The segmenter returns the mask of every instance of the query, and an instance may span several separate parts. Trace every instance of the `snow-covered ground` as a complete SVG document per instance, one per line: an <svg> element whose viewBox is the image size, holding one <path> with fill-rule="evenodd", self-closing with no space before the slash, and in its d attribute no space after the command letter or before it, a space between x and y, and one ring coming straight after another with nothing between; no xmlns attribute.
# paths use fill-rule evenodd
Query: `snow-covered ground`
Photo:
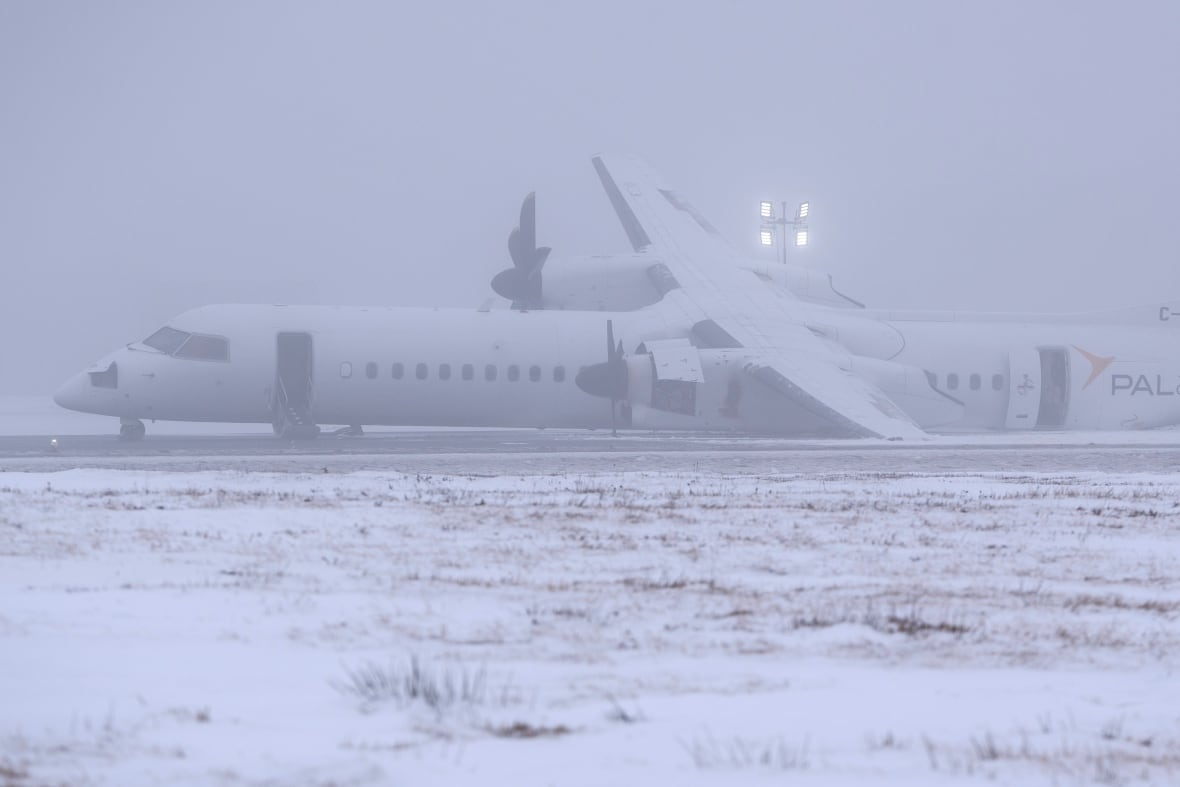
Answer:
<svg viewBox="0 0 1180 787"><path fill-rule="evenodd" d="M1174 783L1180 777L1180 478L1172 475L747 475L652 473L462 477L370 472L344 474L174 473L140 469L0 474L0 784L334 784L799 784Z"/></svg>

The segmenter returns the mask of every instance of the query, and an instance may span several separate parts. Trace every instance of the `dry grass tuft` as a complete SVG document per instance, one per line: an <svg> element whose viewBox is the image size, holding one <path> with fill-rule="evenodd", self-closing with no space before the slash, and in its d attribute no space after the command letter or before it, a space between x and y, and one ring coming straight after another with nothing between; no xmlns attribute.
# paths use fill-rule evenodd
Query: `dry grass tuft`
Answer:
<svg viewBox="0 0 1180 787"><path fill-rule="evenodd" d="M526 722L517 721L510 724L502 725L488 725L484 729L495 737L518 739L530 739L546 737L559 737L572 733L571 729L564 725L547 726L530 724Z"/></svg>
<svg viewBox="0 0 1180 787"><path fill-rule="evenodd" d="M423 666L417 656L411 656L408 666L390 665L386 667L370 662L355 668L346 668L346 681L330 681L331 686L344 694L358 698L368 706L390 701L402 706L419 702L439 713L458 705L482 705L486 698L486 670L482 668L473 672L464 669L457 675L449 670L435 671Z"/></svg>
<svg viewBox="0 0 1180 787"><path fill-rule="evenodd" d="M793 771L806 770L809 766L809 742L806 738L799 746L790 745L781 738L758 740L734 737L720 742L710 734L687 743L681 743L697 768L708 770L730 769L737 770L758 768L781 771Z"/></svg>

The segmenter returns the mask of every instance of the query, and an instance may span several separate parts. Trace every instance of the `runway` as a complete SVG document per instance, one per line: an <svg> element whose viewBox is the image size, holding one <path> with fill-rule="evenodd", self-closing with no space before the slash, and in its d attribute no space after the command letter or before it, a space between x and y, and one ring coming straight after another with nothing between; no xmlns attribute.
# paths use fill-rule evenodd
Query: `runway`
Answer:
<svg viewBox="0 0 1180 787"><path fill-rule="evenodd" d="M49 435L0 436L0 471L46 471L84 468L196 470L231 469L246 471L340 472L387 469L409 472L487 475L649 470L695 472L706 470L746 474L945 472L1174 472L1180 469L1180 434L1174 431L1133 433L1033 433L935 437L923 443L894 443L878 441L812 441L730 435L629 432L612 435L608 432L572 430L444 430L408 429L375 431L358 437L323 436L315 440L287 442L264 434L150 435L140 443L126 443L107 435L57 436L53 446Z"/></svg>

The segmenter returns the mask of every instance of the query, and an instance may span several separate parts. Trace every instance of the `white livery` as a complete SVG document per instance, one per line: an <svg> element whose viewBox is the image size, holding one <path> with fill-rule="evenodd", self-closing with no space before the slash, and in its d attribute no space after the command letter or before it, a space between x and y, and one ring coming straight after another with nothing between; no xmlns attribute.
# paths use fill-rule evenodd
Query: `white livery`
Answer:
<svg viewBox="0 0 1180 787"><path fill-rule="evenodd" d="M272 423L281 436L313 436L324 423L359 429L365 425L505 426L718 430L810 436L921 438L927 431L1150 428L1180 423L1180 301L1105 313L1064 316L902 312L867 309L832 289L829 278L787 266L760 264L740 258L687 202L635 158L599 156L592 160L635 253L554 265L541 277L550 250L535 245L535 207L530 194L508 246L514 266L495 277L492 288L512 301L515 309L447 309L234 305L207 306L184 313L150 337L122 348L66 383L54 398L63 407L120 417L123 438L142 438L145 420Z"/></svg>

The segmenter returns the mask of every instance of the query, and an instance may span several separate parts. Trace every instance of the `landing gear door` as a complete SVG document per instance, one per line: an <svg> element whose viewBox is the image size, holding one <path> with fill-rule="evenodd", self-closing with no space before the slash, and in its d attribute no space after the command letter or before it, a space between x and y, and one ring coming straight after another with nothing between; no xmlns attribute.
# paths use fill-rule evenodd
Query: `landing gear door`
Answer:
<svg viewBox="0 0 1180 787"><path fill-rule="evenodd" d="M1037 427L1041 397L1041 358L1037 349L1029 347L1013 349L1009 351L1009 394L1005 428L1009 430L1030 430Z"/></svg>

